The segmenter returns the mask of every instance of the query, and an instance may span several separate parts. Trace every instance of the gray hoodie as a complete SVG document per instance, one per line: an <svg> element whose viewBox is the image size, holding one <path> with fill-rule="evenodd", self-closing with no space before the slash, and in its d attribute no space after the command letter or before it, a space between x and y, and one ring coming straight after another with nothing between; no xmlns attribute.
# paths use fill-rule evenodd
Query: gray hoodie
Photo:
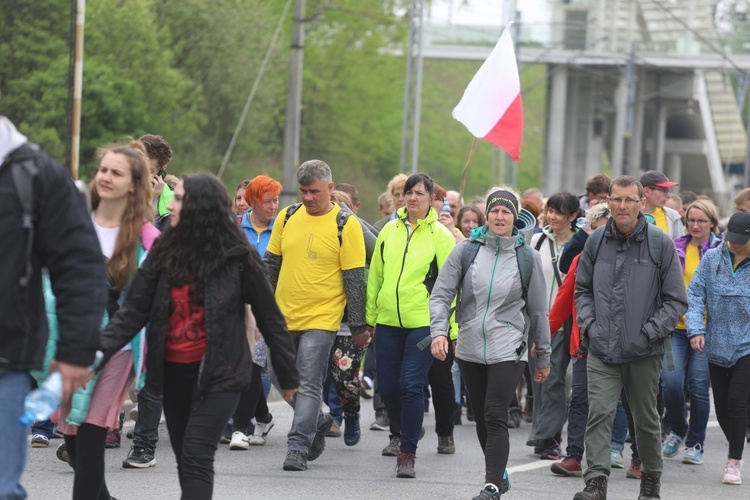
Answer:
<svg viewBox="0 0 750 500"><path fill-rule="evenodd" d="M448 333L451 304L460 286L462 293L461 306L458 314L459 332L456 353L457 359L486 365L517 360L516 350L522 342L525 325L521 281L515 249L521 244L517 235L510 237L496 237L489 235L484 227L479 231L473 231L472 238L461 242L456 246L441 269L430 298L431 337L444 336ZM550 340L549 323L546 302L546 287L539 254L534 251L534 265L529 285L527 311L531 322L528 343L536 345L536 359L538 368L550 367ZM471 240L479 241L482 245L461 283L461 261L464 250Z"/></svg>
<svg viewBox="0 0 750 500"><path fill-rule="evenodd" d="M13 123L5 116L0 115L0 165L4 162L7 156L14 151L27 142L27 138L17 130Z"/></svg>

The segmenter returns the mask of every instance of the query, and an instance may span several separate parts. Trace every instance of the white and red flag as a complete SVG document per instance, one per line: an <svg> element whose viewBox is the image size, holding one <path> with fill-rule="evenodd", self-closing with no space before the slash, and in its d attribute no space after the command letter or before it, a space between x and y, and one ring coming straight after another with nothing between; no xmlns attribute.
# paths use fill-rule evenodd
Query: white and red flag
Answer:
<svg viewBox="0 0 750 500"><path fill-rule="evenodd" d="M520 156L523 134L523 109L520 91L520 82L513 41L510 32L511 23L504 30L498 42L467 87L461 100L452 112L452 116L464 125L475 137L483 139L506 151L517 162Z"/></svg>

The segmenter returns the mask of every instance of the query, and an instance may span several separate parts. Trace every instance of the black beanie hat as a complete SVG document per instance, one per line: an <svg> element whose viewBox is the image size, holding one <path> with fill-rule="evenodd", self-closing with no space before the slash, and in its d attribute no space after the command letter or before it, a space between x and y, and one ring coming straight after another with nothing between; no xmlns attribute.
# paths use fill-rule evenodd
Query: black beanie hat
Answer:
<svg viewBox="0 0 750 500"><path fill-rule="evenodd" d="M516 196L509 192L504 190L499 190L492 193L487 199L485 218L487 218L489 213L492 208L498 205L504 206L512 212L514 217L514 223L518 220L519 214L518 200L517 200Z"/></svg>

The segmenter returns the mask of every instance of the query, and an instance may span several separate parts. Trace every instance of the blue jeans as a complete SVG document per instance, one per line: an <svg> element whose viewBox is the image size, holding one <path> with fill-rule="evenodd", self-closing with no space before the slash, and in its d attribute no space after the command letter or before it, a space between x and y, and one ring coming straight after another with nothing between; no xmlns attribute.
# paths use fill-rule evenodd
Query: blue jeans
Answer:
<svg viewBox="0 0 750 500"><path fill-rule="evenodd" d="M323 401L329 408L329 412L334 419L334 420L338 425L342 424L344 417L344 413L342 405L336 390L335 384L333 383L332 376L329 374L325 382L323 390Z"/></svg>
<svg viewBox="0 0 750 500"><path fill-rule="evenodd" d="M424 389L433 359L430 349L419 350L417 344L429 335L429 326L412 329L405 329L377 324L375 335L379 391L388 411L390 422L400 422L401 434L401 452L416 454L418 439L423 422L424 410Z"/></svg>
<svg viewBox="0 0 750 500"><path fill-rule="evenodd" d="M572 357L573 368L572 387L569 408L567 447L566 452L567 456L573 457L580 462L582 460L584 449L584 438L588 414L588 392L587 357L585 354L582 358Z"/></svg>
<svg viewBox="0 0 750 500"><path fill-rule="evenodd" d="M451 370L453 384L454 388L455 400L456 405L461 405L462 401L462 380L460 370L458 363L453 363Z"/></svg>
<svg viewBox="0 0 750 500"><path fill-rule="evenodd" d="M662 390L665 409L672 431L680 437L686 436L685 446L689 448L698 444L703 447L706 434L706 430L710 409L709 395L710 379L707 356L705 352L699 352L692 349L685 330L676 330L671 333L674 364L674 370L669 371L666 356L663 363L662 377ZM691 405L689 424L686 418L685 385L686 378Z"/></svg>
<svg viewBox="0 0 750 500"><path fill-rule="evenodd" d="M328 372L330 354L337 332L320 330L291 331L296 350L296 364L300 378L300 386L291 405L294 409L294 415L292 425L288 434L288 451L299 451L307 453L318 428L326 421L321 409L323 397L323 385ZM272 372L272 379L277 388L279 387L276 376Z"/></svg>
<svg viewBox="0 0 750 500"><path fill-rule="evenodd" d="M19 481L24 469L28 444L26 439L28 430L19 425L19 420L24 411L24 399L31 389L31 378L28 372L14 371L0 371L0 426L0 465L0 498L7 500L26 499L26 493Z"/></svg>
<svg viewBox="0 0 750 500"><path fill-rule="evenodd" d="M159 434L158 429L160 422L162 411L162 400L152 395L144 389L139 391L137 396L138 404L138 417L135 423L133 435L133 446L149 448L154 452L159 438Z"/></svg>
<svg viewBox="0 0 750 500"><path fill-rule="evenodd" d="M613 425L612 436L612 448L621 452L623 451L628 432L628 417L621 399L618 404Z"/></svg>

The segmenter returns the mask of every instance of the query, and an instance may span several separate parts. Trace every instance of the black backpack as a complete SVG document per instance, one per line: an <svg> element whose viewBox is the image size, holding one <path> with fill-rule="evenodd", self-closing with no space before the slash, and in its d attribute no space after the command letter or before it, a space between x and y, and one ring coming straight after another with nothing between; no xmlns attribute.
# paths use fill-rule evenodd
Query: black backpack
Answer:
<svg viewBox="0 0 750 500"><path fill-rule="evenodd" d="M341 247L342 244L342 235L344 227L349 218L351 214L342 210L337 214L336 220L338 233L337 231L338 240ZM297 204L290 205L287 209L284 220L284 226L292 215L302 206L302 203L295 203Z"/></svg>

